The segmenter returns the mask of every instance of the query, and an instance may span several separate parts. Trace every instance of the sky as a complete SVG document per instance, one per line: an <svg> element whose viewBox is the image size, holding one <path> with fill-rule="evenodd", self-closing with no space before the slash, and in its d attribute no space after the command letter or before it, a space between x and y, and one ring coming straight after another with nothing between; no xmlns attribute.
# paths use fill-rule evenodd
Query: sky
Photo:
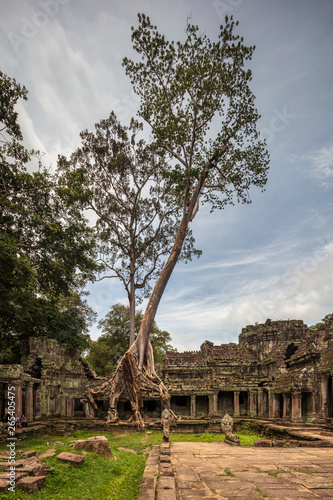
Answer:
<svg viewBox="0 0 333 500"><path fill-rule="evenodd" d="M211 214L208 207L201 207L191 226L197 247L203 251L202 256L188 264L178 263L165 291L156 316L158 327L171 333L173 345L180 351L198 350L206 339L218 344L236 342L243 327L270 319L301 319L308 325L316 324L333 309L333 1L327 0L121 0L2 0L0 24L0 70L27 87L29 100L17 106L26 146L44 151L44 164L55 166L58 154L69 156L80 144L79 132L85 129L94 130L94 124L114 111L124 123L137 112L138 102L122 64L123 57L134 57L131 41L131 26L137 26L137 12L146 13L168 39L183 40L187 17L214 41L227 13L239 21L238 31L247 45L257 45L250 67L253 73L252 90L256 96L256 105L261 116L258 128L267 141L270 158L270 172L265 192L250 190L252 204L231 206ZM88 302L101 320L113 304L128 302L123 286L113 279L88 285ZM96 322L91 329L91 339L97 339L100 334Z"/></svg>

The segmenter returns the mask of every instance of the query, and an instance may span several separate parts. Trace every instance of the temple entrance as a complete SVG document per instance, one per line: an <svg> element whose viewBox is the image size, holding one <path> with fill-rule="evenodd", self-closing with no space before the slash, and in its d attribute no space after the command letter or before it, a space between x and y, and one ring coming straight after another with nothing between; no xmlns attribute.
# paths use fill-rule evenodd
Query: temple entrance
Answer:
<svg viewBox="0 0 333 500"><path fill-rule="evenodd" d="M208 396L197 396L196 401L197 416L199 417L208 415L209 411L209 400Z"/></svg>
<svg viewBox="0 0 333 500"><path fill-rule="evenodd" d="M183 415L190 415L190 396L171 396L170 404L171 408L176 414Z"/></svg>
<svg viewBox="0 0 333 500"><path fill-rule="evenodd" d="M248 413L248 392L245 391L241 391L239 395L239 399L240 415L247 415Z"/></svg>
<svg viewBox="0 0 333 500"><path fill-rule="evenodd" d="M233 415L234 413L234 393L230 391L220 391L218 394L218 414L223 416L226 414Z"/></svg>
<svg viewBox="0 0 333 500"><path fill-rule="evenodd" d="M302 418L305 419L306 419L313 416L312 413L312 398L313 396L311 392L302 392Z"/></svg>
<svg viewBox="0 0 333 500"><path fill-rule="evenodd" d="M160 418L161 416L161 404L160 400L154 400L156 399L152 400L148 400L144 401L144 411L146 415L152 418Z"/></svg>

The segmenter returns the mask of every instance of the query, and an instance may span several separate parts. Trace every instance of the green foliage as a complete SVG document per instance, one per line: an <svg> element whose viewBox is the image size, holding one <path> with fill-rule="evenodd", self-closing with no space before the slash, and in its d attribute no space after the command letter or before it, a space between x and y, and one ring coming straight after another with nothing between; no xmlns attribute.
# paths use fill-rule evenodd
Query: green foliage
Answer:
<svg viewBox="0 0 333 500"><path fill-rule="evenodd" d="M174 201L173 192L163 178L162 173L166 167L164 155L156 155L156 149L140 138L142 124L132 119L129 127L122 126L112 111L110 116L95 125L95 132L82 131L80 135L82 144L71 156L69 160L64 157L59 157L59 167L62 173L60 181L62 196L67 199L68 203L79 202L82 210L92 210L97 218L94 234L99 247L100 260L106 273L103 277L120 279L127 293L131 307L135 308L135 298L140 301L141 295L148 296L151 289L148 283L159 275L165 258L169 253L178 227L180 212ZM192 254L200 254L193 246L193 239L189 230L183 252L184 259L191 259Z"/></svg>
<svg viewBox="0 0 333 500"><path fill-rule="evenodd" d="M123 355L127 350L129 345L130 327L130 307L119 304L115 304L110 310L104 319L99 322L99 326L102 330L102 334L97 341L91 341L89 352L85 359L96 372L98 375L107 376L111 374ZM154 321L151 331L150 339L154 353L154 362L160 362L163 354L167 351L176 351L169 343L172 339L168 332L160 330ZM135 331L138 333L143 315L141 311L138 311L135 316Z"/></svg>
<svg viewBox="0 0 333 500"><path fill-rule="evenodd" d="M19 98L27 100L27 90L12 79L0 72L0 119L2 124L0 140L0 221L1 226L0 243L0 336L3 348L0 362L18 362L18 348L20 341L34 335L45 335L65 341L73 345L87 346L87 340L82 335L82 324L87 320L79 317L77 308L73 308L71 312L61 304L62 298L77 294L85 280L93 277L93 272L97 267L94 261L94 241L86 220L78 210L76 205L67 206L59 195L55 176L42 167L39 151L27 151L22 143L22 135L15 106Z"/></svg>
<svg viewBox="0 0 333 500"><path fill-rule="evenodd" d="M332 313L328 313L322 320L322 321L314 325L309 326L310 329L313 330L317 331L318 330L325 329L325 326L328 326L333 320L333 315Z"/></svg>
<svg viewBox="0 0 333 500"><path fill-rule="evenodd" d="M232 203L234 198L245 203L249 202L248 190L251 184L263 187L267 181L268 157L264 141L260 141L256 126L259 116L254 104L255 98L249 87L252 77L247 65L252 57L255 47L247 47L240 36L235 34L238 23L227 17L216 42L210 41L208 37L200 32L198 26L187 24L185 43L166 40L144 14L138 14L139 26L132 29L132 40L134 49L139 55L139 62L124 58L123 63L141 103L139 114L150 125L155 141L156 148L165 151L176 162L170 162L163 173L179 197L179 202L187 210L200 180L204 182L201 192L202 201L210 203L212 209L223 208L226 203Z"/></svg>

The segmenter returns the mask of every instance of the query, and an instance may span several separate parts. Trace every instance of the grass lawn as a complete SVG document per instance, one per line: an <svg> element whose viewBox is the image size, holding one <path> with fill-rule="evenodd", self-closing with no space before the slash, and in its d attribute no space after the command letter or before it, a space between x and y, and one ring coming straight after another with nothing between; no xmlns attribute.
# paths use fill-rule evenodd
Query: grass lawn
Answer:
<svg viewBox="0 0 333 500"><path fill-rule="evenodd" d="M106 436L115 459L109 458L89 452L82 465L73 465L58 461L56 456L41 460L51 467L47 480L47 486L40 491L30 494L23 492L17 488L15 492L0 493L0 498L8 500L54 500L136 500L138 495L146 460L152 445L159 445L162 440L162 432L146 431L136 433L120 434L98 432L76 431L70 437L45 435L35 439L26 439L16 447L16 459L20 459L18 451L36 450L38 455L51 448L55 448L57 454L66 451L74 451L69 443L75 439L83 439L96 435L102 435ZM200 442L224 441L224 434L190 434L170 433L170 442L181 442L185 441ZM240 436L241 445L253 445L254 439L259 439L259 436L240 431L236 434ZM61 441L65 445L53 445L53 441ZM83 450L75 450L75 453L81 454Z"/></svg>

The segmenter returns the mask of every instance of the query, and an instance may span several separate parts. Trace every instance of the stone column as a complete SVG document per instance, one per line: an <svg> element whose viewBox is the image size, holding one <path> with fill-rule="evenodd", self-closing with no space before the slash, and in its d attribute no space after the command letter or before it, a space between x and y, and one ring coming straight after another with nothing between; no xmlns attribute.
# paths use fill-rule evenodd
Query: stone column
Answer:
<svg viewBox="0 0 333 500"><path fill-rule="evenodd" d="M214 415L218 415L218 393L214 393L212 396L212 407L213 413Z"/></svg>
<svg viewBox="0 0 333 500"><path fill-rule="evenodd" d="M282 394L283 400L282 417L282 418L286 418L287 416L287 394L285 393Z"/></svg>
<svg viewBox="0 0 333 500"><path fill-rule="evenodd" d="M270 390L268 393L268 414L269 418L273 418L274 416L275 402L274 404L275 398L275 394L273 394Z"/></svg>
<svg viewBox="0 0 333 500"><path fill-rule="evenodd" d="M234 416L240 416L239 396L240 392L241 391L234 391Z"/></svg>
<svg viewBox="0 0 333 500"><path fill-rule="evenodd" d="M31 422L34 418L33 409L33 383L31 382L25 382L25 416L27 420Z"/></svg>
<svg viewBox="0 0 333 500"><path fill-rule="evenodd" d="M193 395L191 395L190 409L190 413L191 417L196 417L196 395L191 394Z"/></svg>
<svg viewBox="0 0 333 500"><path fill-rule="evenodd" d="M20 383L14 382L16 383L12 385L15 385L15 413L19 416L23 415L22 414L23 409L22 406L22 384Z"/></svg>
<svg viewBox="0 0 333 500"><path fill-rule="evenodd" d="M296 421L300 421L302 418L302 397L301 392L293 392L292 395L292 420Z"/></svg>
<svg viewBox="0 0 333 500"><path fill-rule="evenodd" d="M249 416L252 417L256 417L257 415L257 392L255 391L250 391L249 394Z"/></svg>
<svg viewBox="0 0 333 500"><path fill-rule="evenodd" d="M67 398L66 411L67 416L71 416L70 417L74 416L74 400L71 398Z"/></svg>
<svg viewBox="0 0 333 500"><path fill-rule="evenodd" d="M258 389L257 395L258 409L258 415L259 417L263 417L264 415L264 404L263 395L263 391L262 389Z"/></svg>
<svg viewBox="0 0 333 500"><path fill-rule="evenodd" d="M327 385L328 379L324 375L321 379L320 386L320 417L323 418L327 418L328 416L327 394Z"/></svg>

